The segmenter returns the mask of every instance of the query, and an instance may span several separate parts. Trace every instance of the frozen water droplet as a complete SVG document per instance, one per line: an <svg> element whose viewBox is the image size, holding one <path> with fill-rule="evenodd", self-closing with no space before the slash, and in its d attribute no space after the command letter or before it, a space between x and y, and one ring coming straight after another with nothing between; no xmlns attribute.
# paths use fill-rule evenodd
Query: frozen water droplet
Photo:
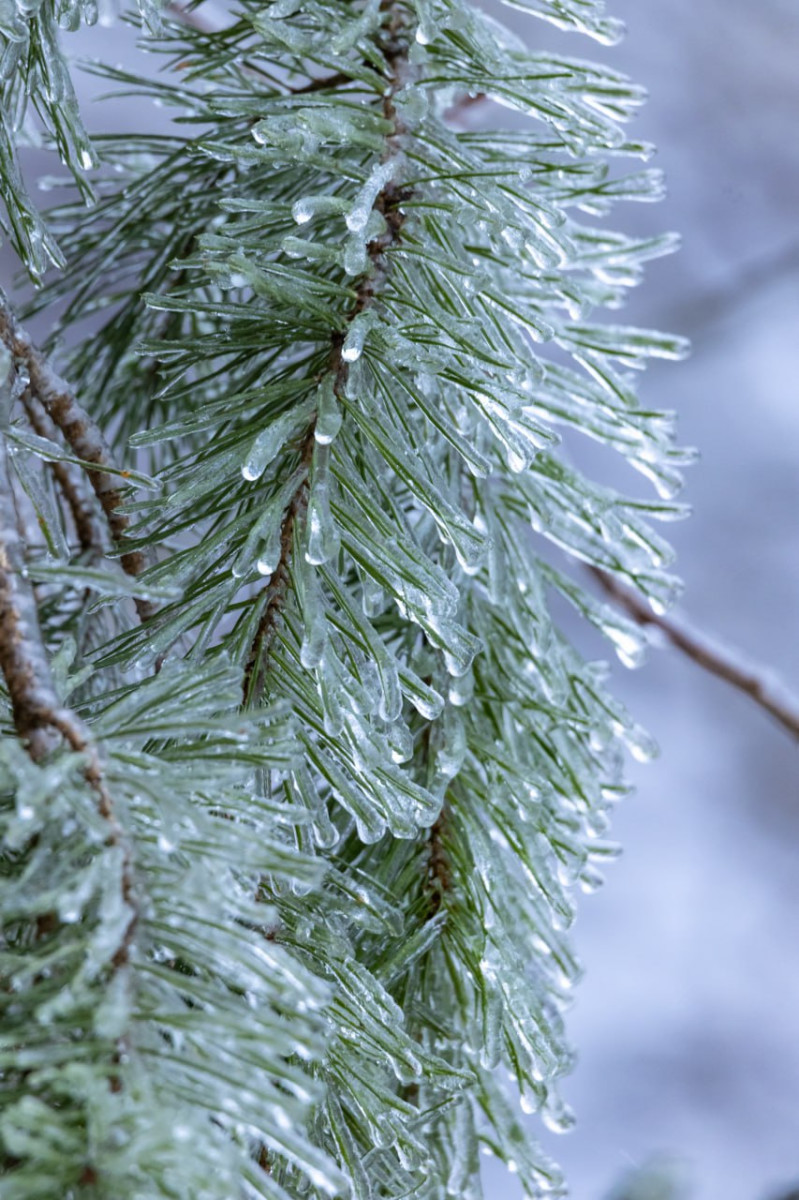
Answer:
<svg viewBox="0 0 799 1200"><path fill-rule="evenodd" d="M582 891L586 893L593 893L603 886L605 880L603 875L599 870L592 866L586 865L580 873L579 880Z"/></svg>
<svg viewBox="0 0 799 1200"><path fill-rule="evenodd" d="M325 445L333 441L339 431L342 421L342 416L335 392L334 380L329 374L320 385L317 394L317 413L314 434L317 443Z"/></svg>
<svg viewBox="0 0 799 1200"><path fill-rule="evenodd" d="M345 218L348 229L354 233L360 233L365 229L375 202L380 192L393 177L397 164L392 158L375 167L367 181L361 189L351 209Z"/></svg>
<svg viewBox="0 0 799 1200"><path fill-rule="evenodd" d="M372 322L371 314L365 313L354 318L350 324L342 348L341 355L343 360L348 363L356 362L361 356L368 330Z"/></svg>
<svg viewBox="0 0 799 1200"><path fill-rule="evenodd" d="M572 1129L576 1123L576 1119L570 1107L557 1097L554 1102L548 1103L542 1110L542 1119L547 1128L554 1133L560 1134L565 1133Z"/></svg>
<svg viewBox="0 0 799 1200"><path fill-rule="evenodd" d="M291 410L270 423L255 439L251 445L247 458L241 469L242 477L249 482L257 480L278 454L298 423L298 411Z"/></svg>

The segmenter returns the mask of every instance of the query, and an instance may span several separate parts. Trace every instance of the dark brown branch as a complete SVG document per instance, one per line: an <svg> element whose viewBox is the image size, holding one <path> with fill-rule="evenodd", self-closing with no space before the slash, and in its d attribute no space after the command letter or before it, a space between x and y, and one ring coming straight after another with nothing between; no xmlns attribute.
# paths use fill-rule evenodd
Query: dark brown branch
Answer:
<svg viewBox="0 0 799 1200"><path fill-rule="evenodd" d="M657 628L672 645L705 670L743 692L768 713L794 737L799 738L799 700L786 690L763 669L747 663L733 651L721 646L680 618L655 614L642 599L605 572L592 566L590 572L605 592L639 624Z"/></svg>
<svg viewBox="0 0 799 1200"><path fill-rule="evenodd" d="M78 402L71 388L53 369L46 358L15 320L4 296L0 292L0 337L17 361L25 365L30 383L30 391L40 402L51 419L60 430L76 457L91 465L87 469L89 480L105 514L114 543L121 543L130 523L128 517L120 511L124 495L117 476L113 475L114 465L111 453L99 428ZM127 574L134 577L140 574L148 563L142 551L128 551L121 555L120 562ZM150 602L136 598L136 608L142 621L153 614L154 609Z"/></svg>

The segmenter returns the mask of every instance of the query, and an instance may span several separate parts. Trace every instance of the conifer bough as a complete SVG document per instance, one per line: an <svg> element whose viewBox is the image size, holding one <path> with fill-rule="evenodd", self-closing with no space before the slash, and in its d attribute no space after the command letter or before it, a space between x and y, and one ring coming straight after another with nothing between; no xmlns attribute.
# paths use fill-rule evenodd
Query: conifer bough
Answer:
<svg viewBox="0 0 799 1200"><path fill-rule="evenodd" d="M579 970L568 939L576 889L593 890L617 847L607 837L609 808L624 793L622 749L648 758L652 742L606 691L604 665L584 662L550 615L549 598L559 592L635 666L643 654L643 629L583 589L576 563L588 563L662 611L674 593L669 551L649 523L682 515L671 415L639 407L631 375L651 357L679 358L680 340L607 322L648 259L673 249L672 237L634 238L591 223L616 201L657 199L659 173L624 165L651 152L622 130L643 94L608 66L526 48L494 19L461 0L246 1L234 10L143 11L143 48L163 56L163 71L146 80L98 63L105 78L172 108L167 132L87 137L81 125L58 31L93 19L92 5L43 3L2 12L0 167L8 235L38 287L28 315L48 318L53 337L39 350L1 300L4 391L0 525L1 813L0 1190L4 1199L231 1200L235 1197L478 1198L480 1150L500 1157L531 1198L564 1193L562 1176L536 1145L533 1112L556 1130L573 1122L556 1089L572 1061L562 1017ZM75 192L43 218L25 190L16 147L33 111L73 176ZM615 448L656 488L656 498L634 499L591 482L572 465L557 432L565 426ZM513 0L531 16L611 44L621 32L597 0ZM513 128L458 130L452 113L476 95L515 111Z"/></svg>

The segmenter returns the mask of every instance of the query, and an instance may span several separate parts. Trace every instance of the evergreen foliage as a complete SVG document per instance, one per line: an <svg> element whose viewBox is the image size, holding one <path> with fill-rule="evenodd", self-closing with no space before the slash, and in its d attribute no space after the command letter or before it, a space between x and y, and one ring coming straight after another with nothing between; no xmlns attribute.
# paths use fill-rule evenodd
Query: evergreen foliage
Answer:
<svg viewBox="0 0 799 1200"><path fill-rule="evenodd" d="M649 524L681 515L671 416L639 407L631 374L651 357L680 357L680 340L596 318L598 308L618 309L646 260L672 249L672 237L638 239L610 231L602 219L614 201L658 198L659 173L626 164L651 152L623 132L643 93L610 67L529 49L466 0L242 0L234 10L144 13L143 41L165 66L153 81L96 65L109 80L174 108L168 133L85 138L58 40L92 5L8 2L1 7L2 176L7 232L36 281L49 259L66 268L39 287L31 310L60 315L50 345L37 349L5 301L0 309L5 381L0 524L1 797L0 1190L4 1199L231 1200L235 1197L478 1198L480 1148L503 1159L531 1197L562 1193L562 1177L532 1141L518 1105L561 1130L573 1121L556 1088L572 1060L562 1016L579 971L568 937L577 885L592 891L617 847L607 838L608 811L623 792L622 747L646 758L652 743L605 690L604 665L582 661L549 613L552 595L565 596L633 666L641 657L642 631L583 588L578 559L629 583L662 610L674 592L668 549ZM22 186L14 147L30 109L74 176L75 191L43 221ZM615 448L656 487L657 498L632 499L587 480L571 463L557 432L566 426ZM512 0L531 15L611 44L621 32L597 0ZM479 94L530 118L510 131L459 132L452 108ZM50 362L62 330L76 348Z"/></svg>

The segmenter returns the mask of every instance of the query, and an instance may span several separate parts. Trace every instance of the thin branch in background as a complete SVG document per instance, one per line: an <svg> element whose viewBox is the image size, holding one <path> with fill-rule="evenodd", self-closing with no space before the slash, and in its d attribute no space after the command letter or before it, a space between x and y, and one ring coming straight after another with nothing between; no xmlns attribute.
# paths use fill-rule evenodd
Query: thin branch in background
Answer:
<svg viewBox="0 0 799 1200"><path fill-rule="evenodd" d="M28 373L31 391L63 435L76 457L91 465L87 469L88 477L107 519L112 538L116 544L121 543L130 524L129 519L120 509L124 496L117 476L110 472L116 470L111 453L99 428L78 402L71 388L53 369L45 356L16 321L4 295L0 291L0 337L17 361L24 363ZM127 575L138 576L147 566L147 558L140 550L124 552L119 559ZM154 605L138 597L135 602L140 619L145 620L154 613Z"/></svg>
<svg viewBox="0 0 799 1200"><path fill-rule="evenodd" d="M668 642L705 670L746 694L757 704L766 711L795 738L799 738L799 700L764 668L748 663L735 651L722 646L681 618L655 614L643 599L621 584L609 574L596 567L588 567L589 571L605 592L639 624L659 629Z"/></svg>
<svg viewBox="0 0 799 1200"><path fill-rule="evenodd" d="M448 121L458 121L464 113L476 106L485 103L489 98L485 93L480 92L474 95L463 95L447 110L445 116Z"/></svg>

